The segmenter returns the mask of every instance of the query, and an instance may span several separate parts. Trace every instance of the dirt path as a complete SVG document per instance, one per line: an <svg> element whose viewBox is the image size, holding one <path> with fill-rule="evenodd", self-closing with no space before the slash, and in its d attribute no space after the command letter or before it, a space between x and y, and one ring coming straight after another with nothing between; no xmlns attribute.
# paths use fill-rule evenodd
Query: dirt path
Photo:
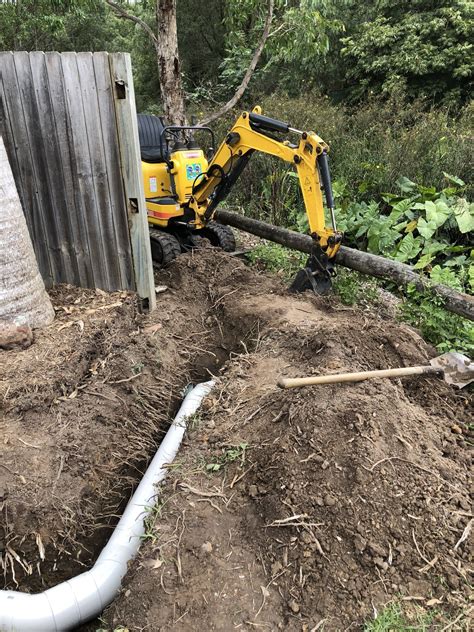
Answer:
<svg viewBox="0 0 474 632"><path fill-rule="evenodd" d="M467 396L456 394L436 378L370 382L281 392L275 385L278 376L390 367L422 362L435 354L412 329L376 315L342 307L335 299L289 296L277 279L257 274L236 259L211 250L185 256L156 279L169 288L158 296L158 308L152 316L138 315L132 297L61 288L53 297L59 319L26 352L3 351L0 382L2 456L0 462L0 559L6 586L37 591L81 571L95 559L131 490L167 426L186 383L218 374L217 388L194 420L148 528L146 542L127 579L121 596L105 615L110 630L121 624L131 630L311 630L324 620L324 630L354 629L395 596L454 612L466 602L469 542L454 549L471 517L468 493L468 424L473 419Z"/></svg>

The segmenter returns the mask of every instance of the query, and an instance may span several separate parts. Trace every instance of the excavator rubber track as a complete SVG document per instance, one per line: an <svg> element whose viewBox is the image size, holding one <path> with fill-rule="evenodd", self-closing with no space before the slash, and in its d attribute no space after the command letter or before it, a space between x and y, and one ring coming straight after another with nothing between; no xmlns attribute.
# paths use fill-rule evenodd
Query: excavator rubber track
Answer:
<svg viewBox="0 0 474 632"><path fill-rule="evenodd" d="M181 247L179 241L174 235L156 229L150 228L149 231L151 244L152 260L160 267L167 267L175 258L181 254Z"/></svg>

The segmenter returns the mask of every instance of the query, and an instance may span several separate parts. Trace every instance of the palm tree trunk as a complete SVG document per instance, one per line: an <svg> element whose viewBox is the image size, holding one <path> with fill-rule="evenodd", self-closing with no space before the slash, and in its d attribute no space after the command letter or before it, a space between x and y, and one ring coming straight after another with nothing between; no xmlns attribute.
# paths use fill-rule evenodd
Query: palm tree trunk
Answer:
<svg viewBox="0 0 474 632"><path fill-rule="evenodd" d="M32 328L44 327L54 320L54 311L39 271L32 244L2 137L0 135L0 321L22 325L28 325Z"/></svg>

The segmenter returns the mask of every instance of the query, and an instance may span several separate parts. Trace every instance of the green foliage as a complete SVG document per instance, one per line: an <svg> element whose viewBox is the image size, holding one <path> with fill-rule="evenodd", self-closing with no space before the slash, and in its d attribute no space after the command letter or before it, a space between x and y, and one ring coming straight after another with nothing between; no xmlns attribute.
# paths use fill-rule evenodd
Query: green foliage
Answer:
<svg viewBox="0 0 474 632"><path fill-rule="evenodd" d="M354 271L341 268L337 270L337 275L333 280L333 288L344 304L349 305L355 305L374 304L380 299L377 291L378 285L376 281Z"/></svg>
<svg viewBox="0 0 474 632"><path fill-rule="evenodd" d="M384 0L376 4L376 9L350 36L343 39L342 55L347 59L348 77L352 82L351 94L358 98L364 95L380 92L387 94L402 93L414 98L427 97L431 100L452 104L456 104L468 98L474 65L474 47L473 8L471 3L460 0L439 0L435 4L430 0L419 0L409 4L404 0L392 1Z"/></svg>
<svg viewBox="0 0 474 632"><path fill-rule="evenodd" d="M385 191L394 191L401 176L404 175L426 187L434 186L439 190L448 186L442 172L455 175L472 187L473 169L471 132L474 110L472 106L467 107L455 118L445 109L426 111L422 103L407 104L398 100L383 102L376 100L354 110L334 105L328 99L309 92L304 98L293 98L280 94L262 99L264 113L288 122L298 129L315 130L330 146L330 164L333 178L343 190L345 203L355 200L369 202L380 197ZM287 175L292 169L277 159L255 153L231 194L228 202L234 202L245 209L245 213L279 225L298 227L294 219L304 212L298 183ZM235 111L215 125L217 138L222 139L235 117ZM249 107L254 104L248 100L242 106ZM465 196L469 198L470 190L466 187Z"/></svg>
<svg viewBox="0 0 474 632"><path fill-rule="evenodd" d="M411 286L407 288L407 299L401 304L400 313L402 320L418 328L425 339L434 345L440 353L451 351L463 352L469 356L474 352L474 324L470 321L447 311L443 307L443 299L429 292L421 293Z"/></svg>
<svg viewBox="0 0 474 632"><path fill-rule="evenodd" d="M419 608L413 609L409 614L403 610L400 604L396 602L391 602L379 613L373 621L366 623L363 629L366 632L428 632L431 628L433 620L437 614L435 610L429 611Z"/></svg>
<svg viewBox="0 0 474 632"><path fill-rule="evenodd" d="M449 186L441 190L416 184L405 177L399 180L400 194L385 194L383 198L387 207L386 213L379 203L348 203L344 201L344 191L336 187L336 199L342 200L338 216L339 225L346 235L346 241L359 249L386 256L413 265L415 269L426 272L434 282L448 285L459 291L474 289L471 284L474 273L474 251L470 250L468 232L474 231L474 206L461 196L465 187L463 180L444 174Z"/></svg>
<svg viewBox="0 0 474 632"><path fill-rule="evenodd" d="M236 460L240 460L240 468L244 465L246 457L246 451L248 447L248 443L242 442L241 444L232 447L226 450L213 462L206 464L206 470L209 472L217 472L227 465L236 461Z"/></svg>
<svg viewBox="0 0 474 632"><path fill-rule="evenodd" d="M474 205L468 203L462 195L465 188L464 181L445 173L446 187L441 190L418 185L404 177L399 180L400 194L384 194L385 208L375 202L344 203L344 189L339 186L335 186L336 198L343 203L338 215L340 228L345 231L346 241L358 248L410 264L417 270L430 278L433 283L441 283L462 292L472 292L474 288L474 251L470 248L468 231L474 231ZM470 353L474 348L474 325L469 321L446 311L443 307L443 300L429 292L421 293L410 286L407 290L407 299L401 307L401 318L420 329L425 339L435 345L440 352L455 350Z"/></svg>
<svg viewBox="0 0 474 632"><path fill-rule="evenodd" d="M271 242L262 242L248 254L249 261L256 266L279 274L286 279L291 279L304 264L308 256Z"/></svg>

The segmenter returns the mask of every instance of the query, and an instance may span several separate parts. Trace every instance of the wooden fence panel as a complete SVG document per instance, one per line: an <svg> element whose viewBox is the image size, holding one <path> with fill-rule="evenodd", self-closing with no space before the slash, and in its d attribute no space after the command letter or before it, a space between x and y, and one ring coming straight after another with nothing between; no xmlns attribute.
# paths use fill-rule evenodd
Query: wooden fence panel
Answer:
<svg viewBox="0 0 474 632"><path fill-rule="evenodd" d="M128 53L78 53L0 52L0 133L4 138L41 272L47 286L64 282L87 287L98 287L106 290L135 289L151 309L154 305L154 283L142 183L131 66ZM116 100L116 80L126 82L128 87L124 99ZM139 196L139 203L131 205L129 199Z"/></svg>

